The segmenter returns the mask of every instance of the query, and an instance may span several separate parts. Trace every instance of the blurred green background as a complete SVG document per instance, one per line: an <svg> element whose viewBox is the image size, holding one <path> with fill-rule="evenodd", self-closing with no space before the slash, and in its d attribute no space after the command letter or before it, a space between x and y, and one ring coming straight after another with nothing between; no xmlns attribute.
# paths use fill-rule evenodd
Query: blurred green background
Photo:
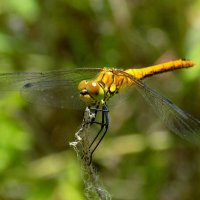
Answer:
<svg viewBox="0 0 200 200"><path fill-rule="evenodd" d="M194 115L200 117L199 101L200 97L200 1L178 0L171 1L139 0L84 0L80 1L54 0L0 0L0 72L31 71L44 71L58 69L66 69L80 67L113 67L124 68L146 66L170 60L182 58L192 59L196 64L194 68L172 72L149 78L146 82L178 105ZM141 96L133 89L133 94L110 109L110 127L108 133L94 155L94 163L98 170L100 178L106 188L115 200L188 200L200 198L200 148L184 141L168 131L161 123L158 118L145 103ZM82 111L52 108L47 106L37 106L26 103L18 93L11 93L0 98L0 199L5 200L74 200L85 199L83 182L81 178L80 164L74 151L67 144L74 139L74 135L82 121Z"/></svg>

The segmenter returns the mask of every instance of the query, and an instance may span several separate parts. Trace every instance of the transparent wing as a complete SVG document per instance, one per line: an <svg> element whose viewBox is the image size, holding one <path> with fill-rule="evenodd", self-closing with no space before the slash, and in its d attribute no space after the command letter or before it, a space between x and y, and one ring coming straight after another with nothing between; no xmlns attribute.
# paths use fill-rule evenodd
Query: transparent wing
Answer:
<svg viewBox="0 0 200 200"><path fill-rule="evenodd" d="M58 107L76 108L80 108L85 105L80 101L78 92L77 87L80 81L86 79L94 79L98 73L102 69L92 68L79 68L75 69L62 71L39 72L27 73L26 72L20 73L5 73L0 74L0 93L2 93L16 90L21 91L22 95L27 101L35 104L48 105Z"/></svg>
<svg viewBox="0 0 200 200"><path fill-rule="evenodd" d="M148 86L142 81L137 79L133 76L122 71L123 74L128 77L133 81L133 84L137 86L137 88L142 95L149 104L158 115L159 117L170 130L181 137L193 143L200 144L200 121L194 117L184 111L177 106L169 100L161 95L159 93L152 89Z"/></svg>

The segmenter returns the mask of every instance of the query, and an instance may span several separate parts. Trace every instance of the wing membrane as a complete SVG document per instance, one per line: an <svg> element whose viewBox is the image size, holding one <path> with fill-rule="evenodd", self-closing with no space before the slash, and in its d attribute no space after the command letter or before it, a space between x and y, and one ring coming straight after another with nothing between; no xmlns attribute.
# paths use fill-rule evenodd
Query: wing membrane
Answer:
<svg viewBox="0 0 200 200"><path fill-rule="evenodd" d="M137 87L137 88L142 95L149 104L168 128L173 132L184 139L185 139L193 143L199 144L200 142L200 121L191 115L187 113L181 109L172 102L158 93L158 92L152 89L148 86L142 81L137 79L133 76L124 72L121 72L125 75L130 78Z"/></svg>
<svg viewBox="0 0 200 200"><path fill-rule="evenodd" d="M77 88L79 82L84 79L94 79L96 75L101 69L93 68L79 68L81 69L76 69L61 71L40 72L26 73L27 72L21 73L10 73L0 74L0 92L7 92L15 90L21 91L22 95L27 101L35 104L48 105L56 107L81 108L83 104L79 99L79 94Z"/></svg>

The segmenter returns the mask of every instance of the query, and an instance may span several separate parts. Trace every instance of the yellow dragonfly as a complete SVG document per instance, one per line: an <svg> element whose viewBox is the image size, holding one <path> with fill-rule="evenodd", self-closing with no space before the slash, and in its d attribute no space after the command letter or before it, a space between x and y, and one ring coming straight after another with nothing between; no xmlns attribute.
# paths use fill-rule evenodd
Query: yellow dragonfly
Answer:
<svg viewBox="0 0 200 200"><path fill-rule="evenodd" d="M189 114L182 110L169 100L161 95L146 84L142 80L147 77L157 74L178 69L191 67L195 64L190 60L181 59L143 68L135 69L134 68L125 70L110 68L81 68L61 71L39 72L6 73L0 73L0 92L6 92L14 90L20 90L25 99L35 104L42 104L65 108L65 107L72 108L89 107L96 115L99 110L102 114L101 122L96 122L95 119L92 123L100 124L101 128L91 143L90 147L90 163L92 159L92 155L104 137L108 129L109 123L108 114L109 110L107 104L108 100L122 91L134 85L140 92L145 99L159 116L166 126L173 132L181 137L194 143L200 143L200 121Z"/></svg>

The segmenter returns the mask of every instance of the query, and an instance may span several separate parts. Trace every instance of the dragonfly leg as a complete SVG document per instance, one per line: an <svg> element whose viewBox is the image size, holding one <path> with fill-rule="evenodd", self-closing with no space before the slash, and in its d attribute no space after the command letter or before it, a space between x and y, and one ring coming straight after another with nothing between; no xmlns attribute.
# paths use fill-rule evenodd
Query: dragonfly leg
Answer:
<svg viewBox="0 0 200 200"><path fill-rule="evenodd" d="M101 126L100 130L99 131L91 143L89 147L90 155L89 165L91 164L92 160L92 156L95 151L101 142L105 135L108 129L109 122L108 113L109 112L108 108L106 104L105 103L102 107L102 109L97 109L97 111L101 110L102 112L102 118L101 122L95 122L95 121L92 123L100 124ZM98 142L97 140L101 133L104 128L105 128L104 132L103 133L99 139ZM91 148L96 141L97 141L97 142L94 146L94 148L90 152Z"/></svg>
<svg viewBox="0 0 200 200"><path fill-rule="evenodd" d="M98 105L94 108L90 108L90 110L92 110L95 116L92 120L91 123L91 124L95 123L99 123L97 122L95 122L95 121L98 111L102 111L103 110L99 109L99 105Z"/></svg>

